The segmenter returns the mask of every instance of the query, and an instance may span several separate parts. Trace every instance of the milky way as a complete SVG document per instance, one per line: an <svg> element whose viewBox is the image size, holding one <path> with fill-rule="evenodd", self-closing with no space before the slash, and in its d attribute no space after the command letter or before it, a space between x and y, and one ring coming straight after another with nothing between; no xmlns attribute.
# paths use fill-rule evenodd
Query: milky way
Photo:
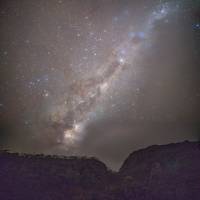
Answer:
<svg viewBox="0 0 200 200"><path fill-rule="evenodd" d="M198 60L199 50L199 2L179 0L173 1L110 1L88 1L22 1L4 2L1 6L1 88L0 110L1 114L2 140L1 146L15 151L37 153L48 153L70 155L83 155L96 156L104 161L113 168L117 168L128 153L138 148L153 144L173 142L189 139L198 139L199 119L199 103L200 97Z"/></svg>
<svg viewBox="0 0 200 200"><path fill-rule="evenodd" d="M144 30L138 32L137 28L134 32L134 27L129 26L127 27L128 31L123 31L124 39L115 42L113 46L113 50L106 55L105 58L104 63L99 62L95 69L92 73L87 76L87 72L84 67L80 69L80 73L84 78L79 77L79 80L74 80L70 87L69 92L73 94L68 94L63 98L65 99L64 104L58 105L58 107L55 111L50 113L52 116L54 122L62 124L64 131L64 137L62 141L68 147L82 137L82 132L84 128L84 124L93 119L93 117L90 117L90 113L96 112L95 107L96 109L97 104L103 104L104 103L103 99L100 103L100 99L110 97L105 97L107 93L107 90L115 84L115 80L120 76L125 76L122 72L123 69L132 71L137 70L134 66L135 59L139 56L139 50L146 47L151 41L151 32L157 20L160 20L165 18L175 9L169 8L175 5L169 5L168 3L164 3L156 7L147 19L147 23L144 23ZM129 18L130 16L128 10L125 10L125 17ZM116 87L115 85L114 90L118 90ZM86 42L85 46L89 45ZM62 111L59 110L61 106ZM68 122L68 117L70 119ZM107 30L104 30L105 33Z"/></svg>

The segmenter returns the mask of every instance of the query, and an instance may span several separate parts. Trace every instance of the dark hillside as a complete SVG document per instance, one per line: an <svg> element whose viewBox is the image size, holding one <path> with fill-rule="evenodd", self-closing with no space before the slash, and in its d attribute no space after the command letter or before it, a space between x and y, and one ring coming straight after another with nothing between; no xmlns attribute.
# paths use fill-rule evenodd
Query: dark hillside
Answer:
<svg viewBox="0 0 200 200"><path fill-rule="evenodd" d="M101 162L94 158L63 157L36 155L22 155L1 151L0 156L0 199L5 200L65 200L63 199L92 200L118 200L122 199L149 200L200 200L200 151L198 142L185 142L181 143L157 146L157 145L149 147L145 149L134 152L128 156L121 168L117 174L111 171Z"/></svg>

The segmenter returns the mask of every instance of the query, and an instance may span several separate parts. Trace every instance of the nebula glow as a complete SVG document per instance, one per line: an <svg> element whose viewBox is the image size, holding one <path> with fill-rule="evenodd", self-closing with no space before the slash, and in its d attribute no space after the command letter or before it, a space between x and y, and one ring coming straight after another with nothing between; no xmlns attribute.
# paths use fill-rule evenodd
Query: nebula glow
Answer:
<svg viewBox="0 0 200 200"><path fill-rule="evenodd" d="M1 45L0 58L0 120L2 133L1 148L7 148L15 151L35 153L96 156L113 168L117 168L126 156L134 150L148 145L198 139L200 90L199 85L199 3L195 1L175 0L145 0L136 1L128 0L113 0L60 1L22 1L3 2L0 8L1 19L0 24L1 28L0 37Z"/></svg>

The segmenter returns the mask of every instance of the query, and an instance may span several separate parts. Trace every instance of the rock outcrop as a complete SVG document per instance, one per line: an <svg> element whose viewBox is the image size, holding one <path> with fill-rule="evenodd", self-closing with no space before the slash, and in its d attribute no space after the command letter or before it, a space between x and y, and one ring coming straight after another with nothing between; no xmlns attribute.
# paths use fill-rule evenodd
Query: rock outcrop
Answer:
<svg viewBox="0 0 200 200"><path fill-rule="evenodd" d="M130 196L136 199L169 200L167 199L179 200L200 199L200 145L196 142L184 142L182 143L165 145L159 146L157 145L149 147L145 149L134 152L126 159L119 172L119 176L121 177L122 187L130 193ZM142 197L140 197L142 192Z"/></svg>

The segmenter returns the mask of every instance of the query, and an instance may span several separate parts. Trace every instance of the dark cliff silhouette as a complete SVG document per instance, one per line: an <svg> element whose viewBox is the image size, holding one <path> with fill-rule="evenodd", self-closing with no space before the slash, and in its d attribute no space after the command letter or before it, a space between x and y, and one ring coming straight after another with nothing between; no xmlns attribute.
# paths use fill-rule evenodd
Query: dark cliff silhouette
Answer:
<svg viewBox="0 0 200 200"><path fill-rule="evenodd" d="M131 153L118 172L113 172L106 167L106 165L94 158L72 157L64 157L37 155L32 155L12 153L5 151L0 151L0 199L3 200L92 200L200 200L200 150L198 142L184 142L182 143L163 145L156 145Z"/></svg>

